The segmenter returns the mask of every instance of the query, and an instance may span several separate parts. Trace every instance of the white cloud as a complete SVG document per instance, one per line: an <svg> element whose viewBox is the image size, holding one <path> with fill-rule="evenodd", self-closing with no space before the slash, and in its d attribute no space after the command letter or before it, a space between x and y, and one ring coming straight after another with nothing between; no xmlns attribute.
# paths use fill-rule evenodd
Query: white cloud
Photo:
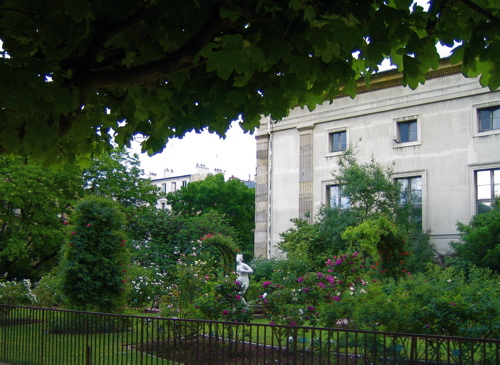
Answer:
<svg viewBox="0 0 500 365"><path fill-rule="evenodd" d="M140 147L138 143L133 143L132 152L140 154L141 168L147 173L156 173L157 178L162 177L164 169L172 169L176 175L181 175L194 173L196 164L203 164L213 172L216 168L225 171L226 178L234 176L244 180L249 178L253 179L256 171L256 144L254 135L243 132L237 122L233 122L224 140L215 134L211 134L205 131L198 134L194 132L187 133L182 139L171 139L162 153L151 157L140 153Z"/></svg>

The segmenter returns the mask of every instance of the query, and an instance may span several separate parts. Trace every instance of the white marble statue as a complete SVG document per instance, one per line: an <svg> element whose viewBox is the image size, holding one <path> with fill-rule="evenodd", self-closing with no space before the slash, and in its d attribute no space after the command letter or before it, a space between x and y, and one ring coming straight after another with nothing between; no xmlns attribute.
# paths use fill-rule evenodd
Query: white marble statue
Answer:
<svg viewBox="0 0 500 365"><path fill-rule="evenodd" d="M238 275L237 279L241 284L241 294L245 293L249 286L249 274L253 274L253 271L250 266L249 266L243 262L243 255L241 254L237 254L236 257L237 266L236 267L236 271Z"/></svg>

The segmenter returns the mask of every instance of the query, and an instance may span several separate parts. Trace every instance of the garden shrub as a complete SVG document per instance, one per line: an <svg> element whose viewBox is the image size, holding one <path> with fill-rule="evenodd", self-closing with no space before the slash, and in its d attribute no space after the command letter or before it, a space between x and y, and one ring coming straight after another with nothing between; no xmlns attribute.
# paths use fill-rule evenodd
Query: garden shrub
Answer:
<svg viewBox="0 0 500 365"><path fill-rule="evenodd" d="M397 282L379 283L371 283L363 296L350 296L344 305L352 309L350 318L357 328L394 332L403 332L452 336L497 338L500 333L500 304L498 282L500 278L485 269L473 268L467 273L455 268L442 268L432 264L426 273L418 273Z"/></svg>
<svg viewBox="0 0 500 365"><path fill-rule="evenodd" d="M38 283L36 283L32 292L35 294L38 300L38 305L41 306L47 306L47 307L63 305L65 299L61 292L62 278L60 274L56 272L55 274L49 274L42 277Z"/></svg>
<svg viewBox="0 0 500 365"><path fill-rule="evenodd" d="M388 277L396 279L405 275L404 269L405 259L407 255L405 238L398 229L396 225L385 216L383 215L369 219L355 227L348 227L341 237L350 243L349 252L357 251L365 256L370 258L372 262L380 263L379 270L381 276Z"/></svg>
<svg viewBox="0 0 500 365"><path fill-rule="evenodd" d="M204 319L246 323L250 322L252 318L252 313L241 292L241 285L236 279L236 275L228 275L222 280L216 283L213 290L195 300L195 305Z"/></svg>
<svg viewBox="0 0 500 365"><path fill-rule="evenodd" d="M128 272L128 279L132 287L127 300L129 306L137 308L151 307L151 308L158 304L160 297L166 293L165 284L166 273L161 272L159 268L153 264L149 267L144 267L137 265L132 265L127 272Z"/></svg>
<svg viewBox="0 0 500 365"><path fill-rule="evenodd" d="M271 323L291 325L316 325L328 327L342 327L383 331L471 337L497 338L500 334L500 277L484 269L472 267L466 271L455 268L443 268L434 264L429 264L425 272L414 274L407 273L397 281L392 279L382 280L377 279L379 265L368 265L364 256L356 253L333 257L322 271L311 272L297 278L295 282L281 282L263 281L258 302L267 308Z"/></svg>
<svg viewBox="0 0 500 365"><path fill-rule="evenodd" d="M500 274L500 201L498 198L493 205L493 209L487 212L475 215L468 225L459 222L457 226L460 233L460 242L451 243L456 257L455 261L461 261L467 264L472 264L480 267L489 268Z"/></svg>
<svg viewBox="0 0 500 365"><path fill-rule="evenodd" d="M4 274L0 279L0 304L11 305L31 305L37 303L37 299L36 295L32 292L31 287L31 283L29 279L24 279L20 281L12 280L6 280L8 274Z"/></svg>
<svg viewBox="0 0 500 365"><path fill-rule="evenodd" d="M69 227L73 230L70 235L69 243L63 247L63 259L60 265L62 273L62 291L72 308L84 310L96 310L106 312L112 312L117 310L125 303L127 286L127 271L129 262L129 257L123 228L125 220L117 202L103 197L89 197L82 200L75 209L74 223Z"/></svg>

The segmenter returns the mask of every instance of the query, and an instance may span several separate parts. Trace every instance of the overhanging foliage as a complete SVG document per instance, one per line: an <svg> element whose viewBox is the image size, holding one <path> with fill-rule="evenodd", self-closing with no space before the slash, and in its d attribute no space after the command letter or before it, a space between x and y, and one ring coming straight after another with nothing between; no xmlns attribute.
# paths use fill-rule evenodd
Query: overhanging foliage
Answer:
<svg viewBox="0 0 500 365"><path fill-rule="evenodd" d="M356 92L356 80L362 77L369 78L384 58L389 58L403 74L403 82L412 88L425 81L424 74L440 65L436 44L451 46L461 41L450 58L452 63L462 63L462 73L468 77L481 76L481 83L493 89L500 87L500 12L497 0L430 0L428 11L408 0L311 1L307 0L197 1L73 0L5 0L0 7L0 37L4 50L0 65L0 153L29 155L50 162L78 160L84 162L90 155L110 148L112 138L121 146L128 145L135 135L143 135L142 150L150 154L162 151L168 138L181 137L188 131L205 129L224 136L232 120L242 115L242 127L249 132L258 126L261 115L270 115L275 121L285 117L291 108L298 106L313 110L317 104L334 97L340 88L353 97Z"/></svg>

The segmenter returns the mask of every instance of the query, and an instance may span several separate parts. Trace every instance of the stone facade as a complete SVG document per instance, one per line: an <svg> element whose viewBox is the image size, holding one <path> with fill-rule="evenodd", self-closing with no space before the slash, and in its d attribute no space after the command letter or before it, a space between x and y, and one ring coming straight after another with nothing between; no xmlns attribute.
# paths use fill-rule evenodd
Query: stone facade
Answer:
<svg viewBox="0 0 500 365"><path fill-rule="evenodd" d="M359 84L357 97L353 99L341 95L331 103L325 103L312 112L296 108L282 121L276 123L264 117L257 133L257 173L255 253L257 257L271 257L276 255L280 234L292 226L290 219L299 217L312 221L321 205L334 202L336 159L346 145L354 145L359 162L367 162L373 156L376 161L386 165L393 165L394 177L413 187L411 191L421 196L421 216L423 229L430 230L432 240L441 251L446 251L449 242L457 238L456 222L468 222L477 211L490 203L481 192L489 189L500 194L500 119L491 119L491 129L481 127L479 120L480 110L493 115L496 109L500 115L500 91L494 91L481 87L477 79L468 79L459 74L459 68L443 61L439 70L430 72L425 83L414 90L402 86L401 75L395 71L388 71L373 78L370 86ZM490 174L489 188L480 177Z"/></svg>

